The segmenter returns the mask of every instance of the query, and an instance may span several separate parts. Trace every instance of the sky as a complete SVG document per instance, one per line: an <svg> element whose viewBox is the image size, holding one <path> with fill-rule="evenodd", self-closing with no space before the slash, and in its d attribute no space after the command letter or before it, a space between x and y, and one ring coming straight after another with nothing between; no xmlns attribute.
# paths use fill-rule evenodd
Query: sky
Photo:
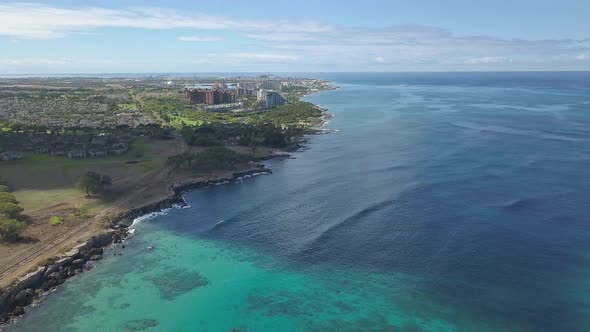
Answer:
<svg viewBox="0 0 590 332"><path fill-rule="evenodd" d="M177 0L159 1L92 1L4 2L0 0L0 74L227 72L328 72L461 71L571 70L590 70L590 0L414 0L310 1L306 0L242 1Z"/></svg>

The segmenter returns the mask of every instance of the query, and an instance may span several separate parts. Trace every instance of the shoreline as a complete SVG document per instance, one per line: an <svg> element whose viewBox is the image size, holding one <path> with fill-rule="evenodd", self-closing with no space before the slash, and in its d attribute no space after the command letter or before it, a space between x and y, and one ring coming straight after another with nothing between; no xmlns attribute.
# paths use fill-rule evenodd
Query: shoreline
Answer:
<svg viewBox="0 0 590 332"><path fill-rule="evenodd" d="M205 188L209 186L230 183L235 183L245 177L272 173L271 169L262 164L254 164L239 170L233 171L230 176L215 177L205 180L184 182L174 187L171 193L160 201L120 213L108 226L102 233L96 234L88 240L77 245L60 257L41 266L20 278L10 286L5 289L0 297L0 331L4 328L14 324L26 313L25 308L33 304L39 304L47 293L54 290L71 278L90 270L103 258L104 250L110 246L122 244L131 235L130 228L138 218L172 208L182 208L187 206L182 195L188 191ZM286 155L278 155L270 159L286 157Z"/></svg>
<svg viewBox="0 0 590 332"><path fill-rule="evenodd" d="M177 207L182 208L188 206L183 197L184 193L193 190L205 188L209 186L235 182L247 177L264 174L272 174L272 170L265 165L256 163L261 161L280 158L288 158L290 150L283 153L258 158L256 162L252 162L246 167L231 172L230 176L211 176L207 179L195 181L188 179L178 184L172 184L168 195L157 201L140 207L121 212L99 233L95 234L85 241L75 246L70 250L57 258L39 266L35 271L30 271L19 278L9 286L0 290L0 332L5 327L15 324L26 312L25 308L30 305L40 303L46 294L54 290L69 279L93 268L97 262L103 258L104 249L114 245L122 244L131 235L130 228L139 217ZM319 134L330 131L322 128L335 116L325 108L315 105L322 111L317 123L312 124L313 134L303 135L293 151L303 151L311 135ZM328 89L310 92L303 97L310 94L327 90L335 90L339 88L331 85Z"/></svg>

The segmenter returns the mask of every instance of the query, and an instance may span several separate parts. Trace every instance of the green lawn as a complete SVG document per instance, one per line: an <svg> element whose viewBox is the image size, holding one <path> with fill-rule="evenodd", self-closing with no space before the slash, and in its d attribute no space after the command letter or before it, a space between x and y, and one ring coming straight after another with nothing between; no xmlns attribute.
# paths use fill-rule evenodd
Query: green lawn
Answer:
<svg viewBox="0 0 590 332"><path fill-rule="evenodd" d="M191 119L185 116L170 116L170 125L176 128L182 128L183 124L190 126L197 126L203 124L203 121L198 119Z"/></svg>

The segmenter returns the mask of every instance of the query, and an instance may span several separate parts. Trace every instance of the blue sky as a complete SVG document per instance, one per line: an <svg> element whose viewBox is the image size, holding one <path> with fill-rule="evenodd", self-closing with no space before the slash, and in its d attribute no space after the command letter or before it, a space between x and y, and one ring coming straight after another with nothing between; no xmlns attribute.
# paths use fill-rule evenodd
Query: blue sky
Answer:
<svg viewBox="0 0 590 332"><path fill-rule="evenodd" d="M0 2L0 74L55 73L146 72L225 72L248 71L258 72L329 71L449 71L512 70L590 70L590 1L549 0L478 1L472 0L354 1L254 1L173 1L96 1Z"/></svg>

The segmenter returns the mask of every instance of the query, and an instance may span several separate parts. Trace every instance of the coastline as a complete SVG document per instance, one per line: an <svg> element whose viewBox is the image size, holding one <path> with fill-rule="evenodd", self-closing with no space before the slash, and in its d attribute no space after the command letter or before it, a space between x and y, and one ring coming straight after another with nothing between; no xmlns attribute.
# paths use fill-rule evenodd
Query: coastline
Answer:
<svg viewBox="0 0 590 332"><path fill-rule="evenodd" d="M114 245L123 245L124 241L131 235L130 228L136 219L149 214L160 212L167 209L187 206L182 195L187 191L204 188L213 185L228 183L234 183L246 177L264 174L273 174L269 168L261 164L255 164L230 173L231 175L220 177L216 176L206 180L194 181L187 181L175 186L170 194L158 202L120 213L102 233L95 234L90 239L75 246L62 256L48 262L20 278L10 286L6 288L0 296L0 330L7 326L14 324L25 312L25 308L30 305L40 303L46 293L50 292L71 278L93 268L95 264L103 258L104 249ZM286 155L278 155L274 158L286 157Z"/></svg>
<svg viewBox="0 0 590 332"><path fill-rule="evenodd" d="M246 167L230 172L222 176L211 176L203 180L187 179L177 184L172 185L169 194L154 203L150 203L138 208L129 209L120 213L108 223L107 227L94 234L87 240L75 246L64 254L43 264L33 271L29 271L5 288L0 290L0 332L4 327L15 324L24 313L27 306L41 302L45 294L52 291L71 278L93 268L97 262L103 258L104 249L114 245L121 245L131 235L130 228L137 219L148 214L160 212L167 209L187 206L182 195L187 191L204 188L209 186L239 181L243 178L263 174L272 174L272 170L260 163L251 163ZM328 112L326 108L316 105L321 111L321 115L316 123L312 124L313 135L328 131L323 128L334 115ZM303 135L293 151L304 150L310 135ZM258 161L290 157L287 152L257 158ZM326 89L310 92L310 93L339 89L335 85Z"/></svg>

